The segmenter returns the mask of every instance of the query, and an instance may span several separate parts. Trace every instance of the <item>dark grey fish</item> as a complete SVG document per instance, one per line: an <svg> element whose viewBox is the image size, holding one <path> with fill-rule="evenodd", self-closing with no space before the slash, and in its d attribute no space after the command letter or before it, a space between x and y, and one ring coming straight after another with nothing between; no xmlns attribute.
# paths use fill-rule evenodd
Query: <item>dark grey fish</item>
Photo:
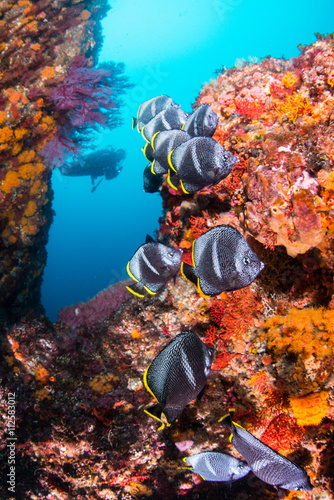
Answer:
<svg viewBox="0 0 334 500"><path fill-rule="evenodd" d="M137 114L137 118L133 118L132 127L133 128L137 127L138 131L141 132L142 128L156 115L162 111L172 106L178 108L181 106L176 104L175 104L172 98L166 95L161 95L146 101L139 106Z"/></svg>
<svg viewBox="0 0 334 500"><path fill-rule="evenodd" d="M186 121L188 115L182 109L174 107L170 107L165 109L156 115L142 128L141 132L144 139L148 142L150 142L155 134L162 131L176 129L180 130Z"/></svg>
<svg viewBox="0 0 334 500"><path fill-rule="evenodd" d="M218 122L218 116L212 109L208 104L202 104L191 114L189 115L185 124L182 130L183 130L193 137L196 136L201 136L212 137L215 132Z"/></svg>
<svg viewBox="0 0 334 500"><path fill-rule="evenodd" d="M181 264L182 250L168 247L158 242L154 242L152 238L147 235L146 243L139 247L127 265L127 271L129 275L136 283L126 287L131 293L144 298L145 291L153 295L163 289L169 280L178 273Z"/></svg>
<svg viewBox="0 0 334 500"><path fill-rule="evenodd" d="M230 440L237 450L244 458L253 472L259 479L280 489L299 491L308 491L313 489L308 476L304 469L266 445L239 425L232 421L232 415L235 410L230 410L228 415L224 416L220 420L224 425L228 426L232 433Z"/></svg>
<svg viewBox="0 0 334 500"><path fill-rule="evenodd" d="M146 409L145 412L162 423L161 429L165 426L161 416L164 415L168 425L174 422L182 412L186 405L196 397L200 399L203 395L208 376L210 372L214 354L214 349L204 344L198 336L192 332L186 332L178 335L167 344L148 367L144 375L144 384L146 388L158 403Z"/></svg>
<svg viewBox="0 0 334 500"><path fill-rule="evenodd" d="M229 291L238 290L247 286L252 283L264 266L250 247L244 237L240 234L238 230L228 225L221 225L211 229L195 240L193 244L193 261L194 267L182 262L181 273L187 280L195 284L203 294L213 296L218 295L224 291Z"/></svg>
<svg viewBox="0 0 334 500"><path fill-rule="evenodd" d="M148 160L152 161L151 170L153 174L166 174L169 168L168 157L172 150L179 146L181 144L191 139L191 136L182 130L170 130L166 131L158 132L152 137L151 143L147 143L143 149L143 153Z"/></svg>
<svg viewBox="0 0 334 500"><path fill-rule="evenodd" d="M228 454L217 452L204 452L192 455L183 459L187 463L191 465L192 472L200 475L204 480L211 481L232 481L240 479L249 473L251 469L246 463Z"/></svg>
<svg viewBox="0 0 334 500"><path fill-rule="evenodd" d="M175 148L169 155L169 163L168 182L173 189L177 189L180 182L182 190L187 194L194 193L210 185L216 184L228 176L235 164L239 161L238 157L233 155L226 150L216 141L209 137L195 137Z"/></svg>
<svg viewBox="0 0 334 500"><path fill-rule="evenodd" d="M163 183L163 176L159 174L152 173L151 168L151 164L149 164L145 169L143 175L143 183L144 191L148 193L154 193L159 191Z"/></svg>

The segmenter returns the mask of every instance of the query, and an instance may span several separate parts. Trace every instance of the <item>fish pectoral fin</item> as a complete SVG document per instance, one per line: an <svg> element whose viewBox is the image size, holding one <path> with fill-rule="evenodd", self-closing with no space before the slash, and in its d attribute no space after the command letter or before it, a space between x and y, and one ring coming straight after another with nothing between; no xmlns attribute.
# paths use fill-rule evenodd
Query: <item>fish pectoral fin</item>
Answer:
<svg viewBox="0 0 334 500"><path fill-rule="evenodd" d="M174 174L173 171L171 175L171 171L169 168L168 172L167 181L170 186L177 191L180 180L177 174Z"/></svg>
<svg viewBox="0 0 334 500"><path fill-rule="evenodd" d="M206 386L206 384L197 396L197 401L200 401L202 398L205 392Z"/></svg>
<svg viewBox="0 0 334 500"><path fill-rule="evenodd" d="M176 407L178 408L170 407L165 407L163 413L166 419L167 423L168 426L176 420L182 412L183 410L183 408Z"/></svg>
<svg viewBox="0 0 334 500"><path fill-rule="evenodd" d="M289 494L289 490L286 490L278 486L273 486L276 488L278 496L279 499L283 499L287 497Z"/></svg>
<svg viewBox="0 0 334 500"><path fill-rule="evenodd" d="M144 287L138 282L135 283L127 286L125 287L133 294L140 297L144 297L145 296L144 291Z"/></svg>
<svg viewBox="0 0 334 500"><path fill-rule="evenodd" d="M137 123L137 119L134 117L132 117L132 130L136 127Z"/></svg>
<svg viewBox="0 0 334 500"><path fill-rule="evenodd" d="M184 278L188 281L192 283L197 287L197 278L194 267L186 263L182 262L181 265L181 273Z"/></svg>

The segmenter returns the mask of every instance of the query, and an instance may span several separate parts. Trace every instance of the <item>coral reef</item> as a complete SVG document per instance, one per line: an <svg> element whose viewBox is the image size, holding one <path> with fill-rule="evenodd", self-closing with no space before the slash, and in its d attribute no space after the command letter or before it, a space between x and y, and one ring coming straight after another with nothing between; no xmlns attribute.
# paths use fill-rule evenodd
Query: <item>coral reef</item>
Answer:
<svg viewBox="0 0 334 500"><path fill-rule="evenodd" d="M108 10L107 0L75 1L39 0L35 2L21 0L17 2L0 2L0 205L1 209L0 224L0 251L1 269L0 290L1 294L0 311L1 321L12 321L30 313L44 312L40 302L40 289L46 258L45 247L53 214L51 206L53 195L50 181L51 173L40 153L45 144L55 136L61 115L55 112L52 96L56 89L65 83L71 65L78 57L84 58L87 66L97 63L97 52L101 45L100 19Z"/></svg>
<svg viewBox="0 0 334 500"><path fill-rule="evenodd" d="M287 498L297 500L334 500L333 454L334 432L333 318L333 205L334 181L333 166L334 36L319 36L315 43L301 49L300 57L290 60L268 59L227 70L202 89L196 103L208 102L220 116L215 138L241 159L230 175L220 183L189 196L169 188L165 182L161 189L164 211L156 239L183 250L183 261L190 263L192 242L210 228L222 224L230 224L244 234L253 250L266 266L250 287L213 298L203 296L180 276L156 296L119 298L116 288L122 291L122 283L86 303L62 309L58 322L52 325L47 320L20 321L3 331L0 377L5 399L9 393L16 393L16 451L17 495L26 498L166 499L170 498L258 500L277 498L277 491L251 474L231 485L206 482L182 468L184 456L207 451L222 451L238 456L228 440L229 431L217 421L232 407L236 409L235 420L261 440L305 469L315 487L312 492L288 492ZM158 423L146 416L143 409L151 402L151 395L145 390L142 379L145 369L170 338L186 330L192 330L217 350L204 398L189 405L173 425L157 432ZM31 148L16 152L20 168L25 176L38 153ZM22 209L24 219L34 218L39 206L35 199L29 198ZM6 191L21 185L15 170L7 172ZM1 135L10 142L16 133L5 122ZM7 466L8 453L4 440L0 446L1 461ZM1 427L4 432L9 404L2 411ZM0 496L8 496L4 485L0 485ZM53 73L48 67L45 79Z"/></svg>

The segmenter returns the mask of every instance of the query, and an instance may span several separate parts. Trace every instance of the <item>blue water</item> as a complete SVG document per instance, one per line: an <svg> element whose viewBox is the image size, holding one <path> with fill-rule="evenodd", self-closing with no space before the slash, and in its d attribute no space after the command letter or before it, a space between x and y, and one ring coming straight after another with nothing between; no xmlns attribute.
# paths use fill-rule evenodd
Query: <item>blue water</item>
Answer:
<svg viewBox="0 0 334 500"><path fill-rule="evenodd" d="M91 194L91 182L89 178L66 178L54 171L52 182L55 195L53 207L56 214L50 233L47 249L48 257L42 289L42 302L50 319L55 320L61 307L91 298L102 289L126 276L125 266L137 247L143 243L147 233L151 234L157 228L162 209L160 195L143 193L142 173L147 163L142 154L143 139L137 132L131 130L131 116L135 116L140 103L159 94L168 94L188 112L203 84L213 78L215 70L223 66L232 67L241 59L252 61L267 56L291 58L299 55L297 44L309 44L315 41L314 32L327 33L333 32L334 0L299 1L203 0L144 0L137 2L130 0L111 1L112 10L103 22L104 42L99 61L113 60L126 63L126 73L135 87L128 92L123 111L124 124L120 128L97 135L94 145L97 149L112 145L126 150L127 156L120 176L110 181L104 180L95 192Z"/></svg>

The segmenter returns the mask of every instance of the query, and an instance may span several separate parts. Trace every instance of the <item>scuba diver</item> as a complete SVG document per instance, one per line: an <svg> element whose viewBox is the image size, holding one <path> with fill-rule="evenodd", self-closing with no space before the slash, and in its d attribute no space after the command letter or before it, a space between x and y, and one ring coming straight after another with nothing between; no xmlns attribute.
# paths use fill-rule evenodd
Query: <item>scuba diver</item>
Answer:
<svg viewBox="0 0 334 500"><path fill-rule="evenodd" d="M110 180L118 176L118 175L122 169L121 163L124 159L126 155L125 151L122 149L115 150L112 146L108 146L107 148L88 154L69 164L65 164L60 167L61 174L65 176L90 176L93 186L91 192L94 192L100 184L104 178ZM98 177L102 177L96 185L95 182Z"/></svg>

